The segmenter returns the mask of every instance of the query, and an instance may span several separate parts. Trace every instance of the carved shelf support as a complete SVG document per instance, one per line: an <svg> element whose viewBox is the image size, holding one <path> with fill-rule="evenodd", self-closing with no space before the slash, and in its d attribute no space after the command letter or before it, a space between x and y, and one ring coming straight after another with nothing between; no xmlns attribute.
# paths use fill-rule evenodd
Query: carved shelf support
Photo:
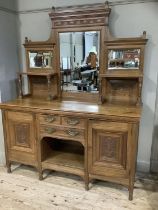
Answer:
<svg viewBox="0 0 158 210"><path fill-rule="evenodd" d="M23 95L22 86L22 75L20 74L18 75L18 79L19 93L19 98L21 99Z"/></svg>
<svg viewBox="0 0 158 210"><path fill-rule="evenodd" d="M102 78L100 78L99 81L99 98L98 103L100 106L103 102L102 91Z"/></svg>
<svg viewBox="0 0 158 210"><path fill-rule="evenodd" d="M142 105L141 97L141 93L142 89L143 78L140 78L138 79L139 81L138 87L139 85L138 90L138 97L136 105L138 105L136 106Z"/></svg>
<svg viewBox="0 0 158 210"><path fill-rule="evenodd" d="M48 91L48 100L52 100L53 98L51 92L51 76L49 75L47 75L47 79Z"/></svg>

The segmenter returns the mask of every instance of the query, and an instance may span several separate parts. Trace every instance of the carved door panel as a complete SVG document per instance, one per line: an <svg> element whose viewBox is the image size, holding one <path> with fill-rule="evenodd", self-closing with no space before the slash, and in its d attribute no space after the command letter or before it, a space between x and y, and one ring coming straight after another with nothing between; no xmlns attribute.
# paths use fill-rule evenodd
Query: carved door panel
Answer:
<svg viewBox="0 0 158 210"><path fill-rule="evenodd" d="M8 131L7 133L8 135L8 139L7 137L8 143L8 149L14 151L19 151L33 154L35 150L35 141L34 130L33 117L32 115L28 113L16 112L7 112Z"/></svg>
<svg viewBox="0 0 158 210"><path fill-rule="evenodd" d="M111 176L126 177L129 173L129 164L130 154L128 154L128 149L130 146L131 136L130 138L131 132L130 133L131 127L131 125L127 123L114 122L102 121L94 121L92 120L89 124L88 150L88 155L89 161L88 159L89 165L89 172L92 174L104 176L108 176L113 177Z"/></svg>

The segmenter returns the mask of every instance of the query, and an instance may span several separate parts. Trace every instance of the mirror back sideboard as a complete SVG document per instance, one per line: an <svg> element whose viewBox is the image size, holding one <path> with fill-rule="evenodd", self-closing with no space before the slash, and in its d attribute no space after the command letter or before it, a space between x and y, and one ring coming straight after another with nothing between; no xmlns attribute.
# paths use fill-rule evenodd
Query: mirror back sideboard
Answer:
<svg viewBox="0 0 158 210"><path fill-rule="evenodd" d="M52 12L49 15L52 22L52 32L50 38L44 42L34 42L25 37L26 63L26 67L25 71L19 73L19 98L13 101L0 104L3 114L3 119L6 154L6 163L9 174L11 171L11 163L16 162L34 166L39 173L39 179L43 180L43 171L47 169L52 170L79 175L83 178L85 185L85 189L89 190L89 184L92 179L97 179L114 182L122 185L128 188L129 192L129 200L133 200L133 193L136 165L139 125L141 113L141 93L143 78L144 51L147 40L145 31L141 37L131 38L115 38L110 35L109 28L109 17L111 10L107 4L88 5L62 8L52 8ZM28 79L28 93L25 93L23 89L25 79Z"/></svg>

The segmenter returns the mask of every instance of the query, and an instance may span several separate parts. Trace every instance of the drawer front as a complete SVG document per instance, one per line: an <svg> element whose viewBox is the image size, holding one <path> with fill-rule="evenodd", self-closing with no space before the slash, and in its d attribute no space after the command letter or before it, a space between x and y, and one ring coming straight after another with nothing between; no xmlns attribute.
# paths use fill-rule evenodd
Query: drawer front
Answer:
<svg viewBox="0 0 158 210"><path fill-rule="evenodd" d="M62 117L62 125L65 126L75 127L80 128L84 128L85 130L85 126L86 124L84 119L72 116L65 116L67 117Z"/></svg>
<svg viewBox="0 0 158 210"><path fill-rule="evenodd" d="M49 115L43 114L45 115L39 115L39 120L40 124L49 124L60 125L60 116L59 115L55 115L51 114Z"/></svg>
<svg viewBox="0 0 158 210"><path fill-rule="evenodd" d="M58 138L77 140L77 141L84 142L85 138L85 133L83 129L71 128L60 126L61 127L57 126L47 126L44 125L40 126L40 133L41 137L48 136L46 137Z"/></svg>

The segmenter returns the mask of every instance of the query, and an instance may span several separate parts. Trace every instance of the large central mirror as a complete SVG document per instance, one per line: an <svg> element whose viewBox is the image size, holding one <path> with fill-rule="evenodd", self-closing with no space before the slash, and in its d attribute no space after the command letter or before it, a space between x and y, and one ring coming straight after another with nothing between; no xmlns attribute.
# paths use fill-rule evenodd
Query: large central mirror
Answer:
<svg viewBox="0 0 158 210"><path fill-rule="evenodd" d="M88 31L86 32L71 32L59 33L60 49L60 60L61 80L61 84L62 90L70 92L89 92L94 93L98 92L99 84L98 80L99 68L99 62L100 40L100 32L98 31Z"/></svg>

